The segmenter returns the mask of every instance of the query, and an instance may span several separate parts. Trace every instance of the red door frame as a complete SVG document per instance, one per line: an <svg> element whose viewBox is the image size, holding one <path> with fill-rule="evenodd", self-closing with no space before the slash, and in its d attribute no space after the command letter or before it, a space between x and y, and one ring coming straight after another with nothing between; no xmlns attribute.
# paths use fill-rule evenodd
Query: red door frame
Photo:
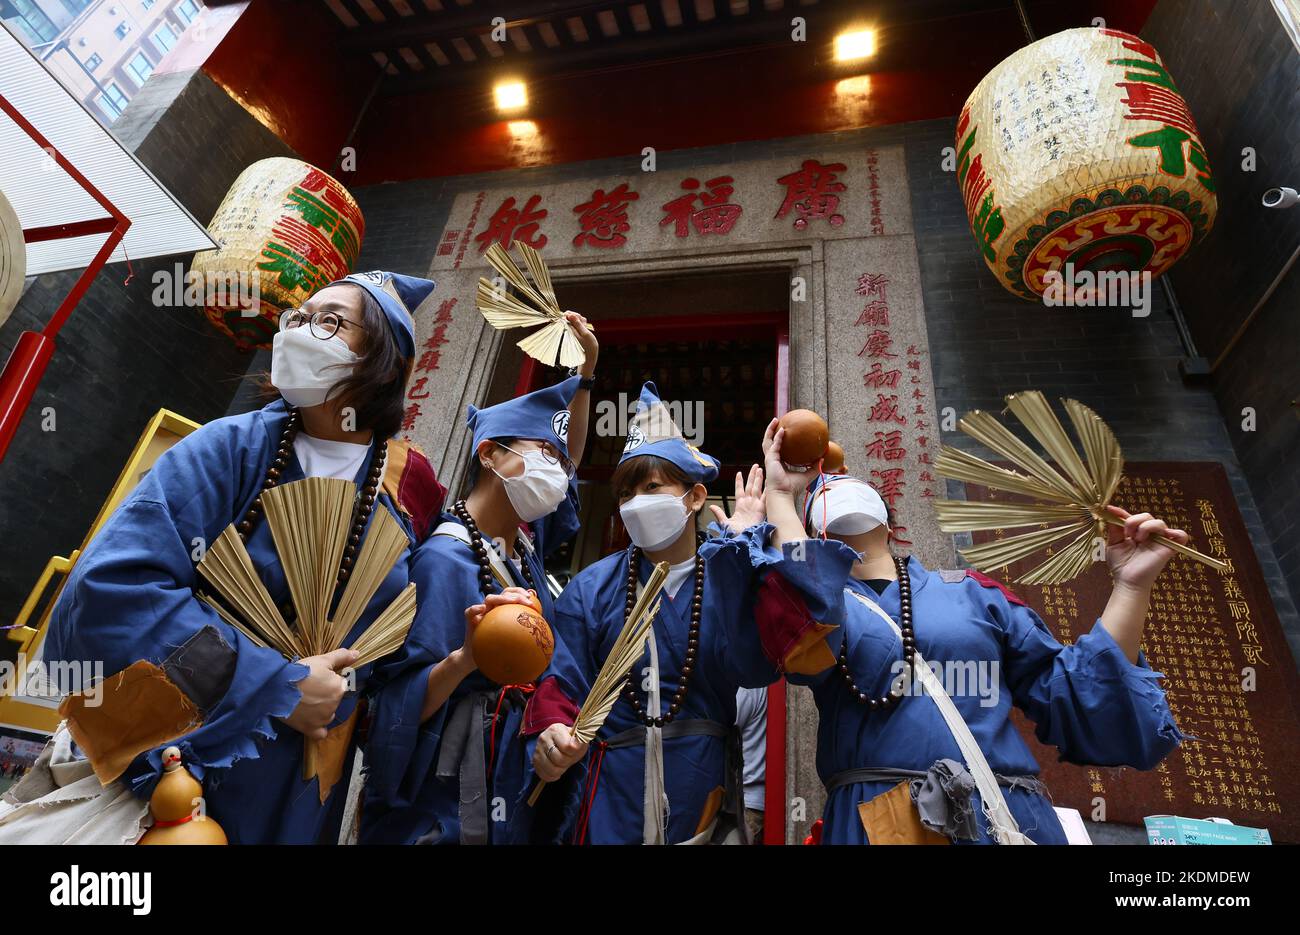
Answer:
<svg viewBox="0 0 1300 935"><path fill-rule="evenodd" d="M669 340L733 339L754 332L774 334L777 346L777 363L775 379L775 409L778 417L787 413L789 405L789 334L788 317L784 312L685 316L665 316L654 318L602 319L595 323L599 338L612 344L621 344ZM765 794L763 844L768 845L785 845L786 789L786 685L783 678L768 688L767 710ZM540 363L526 355L514 390L516 397L536 389L535 382L540 376Z"/></svg>
<svg viewBox="0 0 1300 935"><path fill-rule="evenodd" d="M763 841L765 845L785 845L786 787L786 753L787 701L785 679L780 679L768 688L765 764L765 795ZM783 416L789 408L789 331L788 320L779 327L777 334L776 411L778 417Z"/></svg>

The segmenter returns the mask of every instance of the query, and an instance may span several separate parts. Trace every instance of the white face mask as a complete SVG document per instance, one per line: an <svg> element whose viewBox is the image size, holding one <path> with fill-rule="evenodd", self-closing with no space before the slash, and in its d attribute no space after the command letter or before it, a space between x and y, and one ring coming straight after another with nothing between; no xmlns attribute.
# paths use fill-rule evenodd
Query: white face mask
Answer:
<svg viewBox="0 0 1300 935"><path fill-rule="evenodd" d="M827 482L816 494L807 511L812 529L818 533L851 536L868 532L887 522L887 511L883 501L875 490L867 484L855 479Z"/></svg>
<svg viewBox="0 0 1300 935"><path fill-rule="evenodd" d="M520 456L524 463L524 473L513 477L504 477L491 468L501 479L507 497L519 518L525 522L532 522L552 513L567 496L569 484L568 474L561 465L548 461L541 451L516 452L505 446L500 446Z"/></svg>
<svg viewBox="0 0 1300 935"><path fill-rule="evenodd" d="M273 340L271 382L288 404L295 407L311 407L325 402L332 387L349 375L360 357L352 351L344 339L337 334L326 340L319 339L312 334L309 326L302 325L275 334Z"/></svg>
<svg viewBox="0 0 1300 935"><path fill-rule="evenodd" d="M685 497L691 495L689 491L680 497L669 494L648 494L635 496L620 506L620 515L632 541L636 546L646 551L656 551L666 547L676 540L685 527L690 514L683 501Z"/></svg>

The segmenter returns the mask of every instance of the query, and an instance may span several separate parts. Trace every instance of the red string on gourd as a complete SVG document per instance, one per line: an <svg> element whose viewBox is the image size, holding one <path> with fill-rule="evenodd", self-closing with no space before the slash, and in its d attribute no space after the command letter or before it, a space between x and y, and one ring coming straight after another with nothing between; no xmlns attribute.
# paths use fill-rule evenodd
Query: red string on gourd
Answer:
<svg viewBox="0 0 1300 935"><path fill-rule="evenodd" d="M531 683L502 685L490 724L490 735L488 765L489 775L494 767L496 730L501 708L507 693L513 689L517 689L526 696L535 691L535 686Z"/></svg>

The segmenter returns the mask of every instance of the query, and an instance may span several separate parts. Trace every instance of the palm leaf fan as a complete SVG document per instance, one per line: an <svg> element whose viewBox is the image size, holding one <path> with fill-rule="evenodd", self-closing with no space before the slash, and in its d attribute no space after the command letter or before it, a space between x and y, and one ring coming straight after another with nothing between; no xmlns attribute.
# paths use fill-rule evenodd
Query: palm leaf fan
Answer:
<svg viewBox="0 0 1300 935"><path fill-rule="evenodd" d="M523 242L516 242L532 280L532 284L499 243L493 243L484 254L490 264L515 291L516 295L485 278L480 278L477 291L478 308L493 327L499 330L540 325L545 326L516 343L530 356L548 365L572 368L581 366L585 361L585 355L576 331L567 321L555 295L549 272L539 253Z"/></svg>
<svg viewBox="0 0 1300 935"><path fill-rule="evenodd" d="M959 449L944 445L935 463L937 470L945 477L1028 498L1034 502L983 502L936 500L933 505L943 532L967 532L1033 526L1041 528L959 550L977 570L989 571L1006 566L1046 549L1050 557L1015 580L1028 584L1059 584L1085 572L1092 562L1095 538L1104 537L1105 525L1123 526L1123 521L1107 510L1122 478L1123 456L1113 432L1093 410L1073 399L1061 400L1083 450L1081 456L1042 393L1034 390L1006 396L1007 406L1042 448L1045 458L988 413L976 410L960 419L958 428L1016 466L1014 470L1000 467ZM1157 541L1222 573L1228 564L1159 535Z"/></svg>
<svg viewBox="0 0 1300 935"><path fill-rule="evenodd" d="M599 732L629 677L631 668L644 653L651 628L660 608L659 596L666 581L669 569L668 562L659 562L654 568L604 662L571 728L571 736L583 743L590 743ZM534 806L547 782L540 780L528 798L528 806Z"/></svg>
<svg viewBox="0 0 1300 935"><path fill-rule="evenodd" d="M274 648L290 659L324 654L341 647L408 544L405 532L386 509L374 510L332 620L329 616L358 493L354 482L332 478L308 478L264 490L260 498L291 595L296 620L287 624L260 578L234 525L228 526L198 564L198 571L225 603L201 594L223 619L259 645ZM359 656L356 669L401 649L415 616L415 584L408 584L352 643ZM317 741L305 740L304 780L316 775Z"/></svg>

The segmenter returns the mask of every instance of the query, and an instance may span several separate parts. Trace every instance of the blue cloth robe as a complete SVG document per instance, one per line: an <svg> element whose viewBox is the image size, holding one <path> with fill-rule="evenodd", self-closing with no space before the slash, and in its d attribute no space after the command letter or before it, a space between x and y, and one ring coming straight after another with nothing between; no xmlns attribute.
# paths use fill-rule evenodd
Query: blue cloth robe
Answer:
<svg viewBox="0 0 1300 935"><path fill-rule="evenodd" d="M1038 775L1038 765L1009 717L1013 703L1035 723L1037 739L1058 748L1063 761L1091 765L1154 768L1182 739L1157 678L1142 655L1132 664L1099 621L1073 645L1062 646L1031 608L1011 600L1003 590L966 575L950 581L909 558L913 622L919 652L930 665L977 663L985 665L990 689L982 699L978 681L960 695L944 683L995 774L1008 776ZM790 682L811 685L819 712L817 767L824 784L841 771L863 768L894 768L925 772L939 759L964 760L932 698L907 694L893 710L873 713L854 699L836 667L813 677L792 676ZM826 635L835 655L847 639L847 662L855 684L871 698L885 694L902 658L901 639L873 612L848 593L843 594L843 627ZM849 783L831 792L823 814L822 844L869 844L857 807L892 788L894 782ZM1039 844L1065 843L1065 835L1048 799L1035 791L1002 787L1003 795L1022 832ZM876 603L897 622L899 618L899 585L894 580L880 596L866 583L848 576L852 555L844 556L846 585ZM992 843L978 790L972 796L979 840L954 843Z"/></svg>
<svg viewBox="0 0 1300 935"><path fill-rule="evenodd" d="M463 644L466 635L465 608L483 601L477 560L468 544L447 535L432 535L414 552L410 575L423 596L407 644L409 655L375 696L365 756L367 778L359 841L364 844L459 844L465 831L466 843L521 843L551 839L545 828L534 828L534 810L524 805L535 779L530 763L536 739L521 736L525 711L517 690L501 698L501 687L476 670L456 688L446 703L425 722L419 721L432 668ZM440 759L446 772L452 741L448 729L458 705L481 693L489 693L483 729L475 731L489 767L487 841L473 841L473 829L463 829L460 812L461 795L472 796L474 790L462 790L458 771L439 777ZM555 604L546 585L543 559L575 534L579 527L577 485L574 480L565 501L550 515L530 525L535 552L526 554L546 621L556 620ZM555 626L553 658L537 685L557 675L574 682L574 664ZM516 586L531 587L512 562L505 562ZM446 511L438 522L460 523L454 514ZM576 794L570 794L569 810L576 809ZM494 594L502 590L494 581Z"/></svg>
<svg viewBox="0 0 1300 935"><path fill-rule="evenodd" d="M141 659L159 663L206 628L212 628L234 656L234 672L225 691L204 712L204 724L178 741L187 768L203 782L207 813L221 825L231 843L336 843L355 744L351 742L343 773L322 806L317 779L302 781L304 736L276 719L290 715L301 699L297 683L309 673L307 667L256 644L222 620L212 608L194 596L194 588L203 586L192 554L201 544L214 542L229 524L240 521L261 489L289 412L281 399L262 409L213 421L190 434L164 453L100 530L77 561L54 610L43 652L46 661L102 660L104 674L113 674ZM258 519L246 546L276 606L291 609L291 598L265 517ZM408 583L409 547L389 572L344 645L357 637ZM122 777L137 795L147 798L161 772L161 746L137 757ZM413 545L415 530L384 492L376 500L398 520ZM357 694L348 694L339 707L331 727L345 722L357 705ZM278 481L286 484L304 476L293 456ZM357 693L365 691L371 665L355 672ZM354 479L363 484L374 456L374 445Z"/></svg>
<svg viewBox="0 0 1300 935"><path fill-rule="evenodd" d="M761 523L738 536L712 527L719 534L699 546L705 565L700 641L695 668L684 703L675 720L704 719L732 728L736 721L736 689L765 687L780 678L779 651L765 645L754 617L760 577L777 570L802 592L813 590L823 566L815 559L828 547L809 539L797 560L790 560L790 547L765 555L760 545L771 536L771 524ZM555 628L578 663L583 682L566 688L575 698L584 699L624 624L629 549L601 559L578 574L559 598ZM676 843L695 836L710 793L727 783L727 740L707 734L664 737L664 783L669 802L667 843ZM603 751L584 841L593 844L640 844L643 836L645 747L613 747ZM667 713L684 664L694 588L694 577L688 578L672 599L665 591L654 627L660 669L661 713ZM644 726L627 700L620 698L614 705L597 739L605 740L624 731ZM654 566L642 556L639 579L644 583ZM596 744L587 759L588 770L595 771ZM638 683L638 692L644 707L647 695ZM830 578L832 594L841 579ZM644 664L632 670L639 676Z"/></svg>

